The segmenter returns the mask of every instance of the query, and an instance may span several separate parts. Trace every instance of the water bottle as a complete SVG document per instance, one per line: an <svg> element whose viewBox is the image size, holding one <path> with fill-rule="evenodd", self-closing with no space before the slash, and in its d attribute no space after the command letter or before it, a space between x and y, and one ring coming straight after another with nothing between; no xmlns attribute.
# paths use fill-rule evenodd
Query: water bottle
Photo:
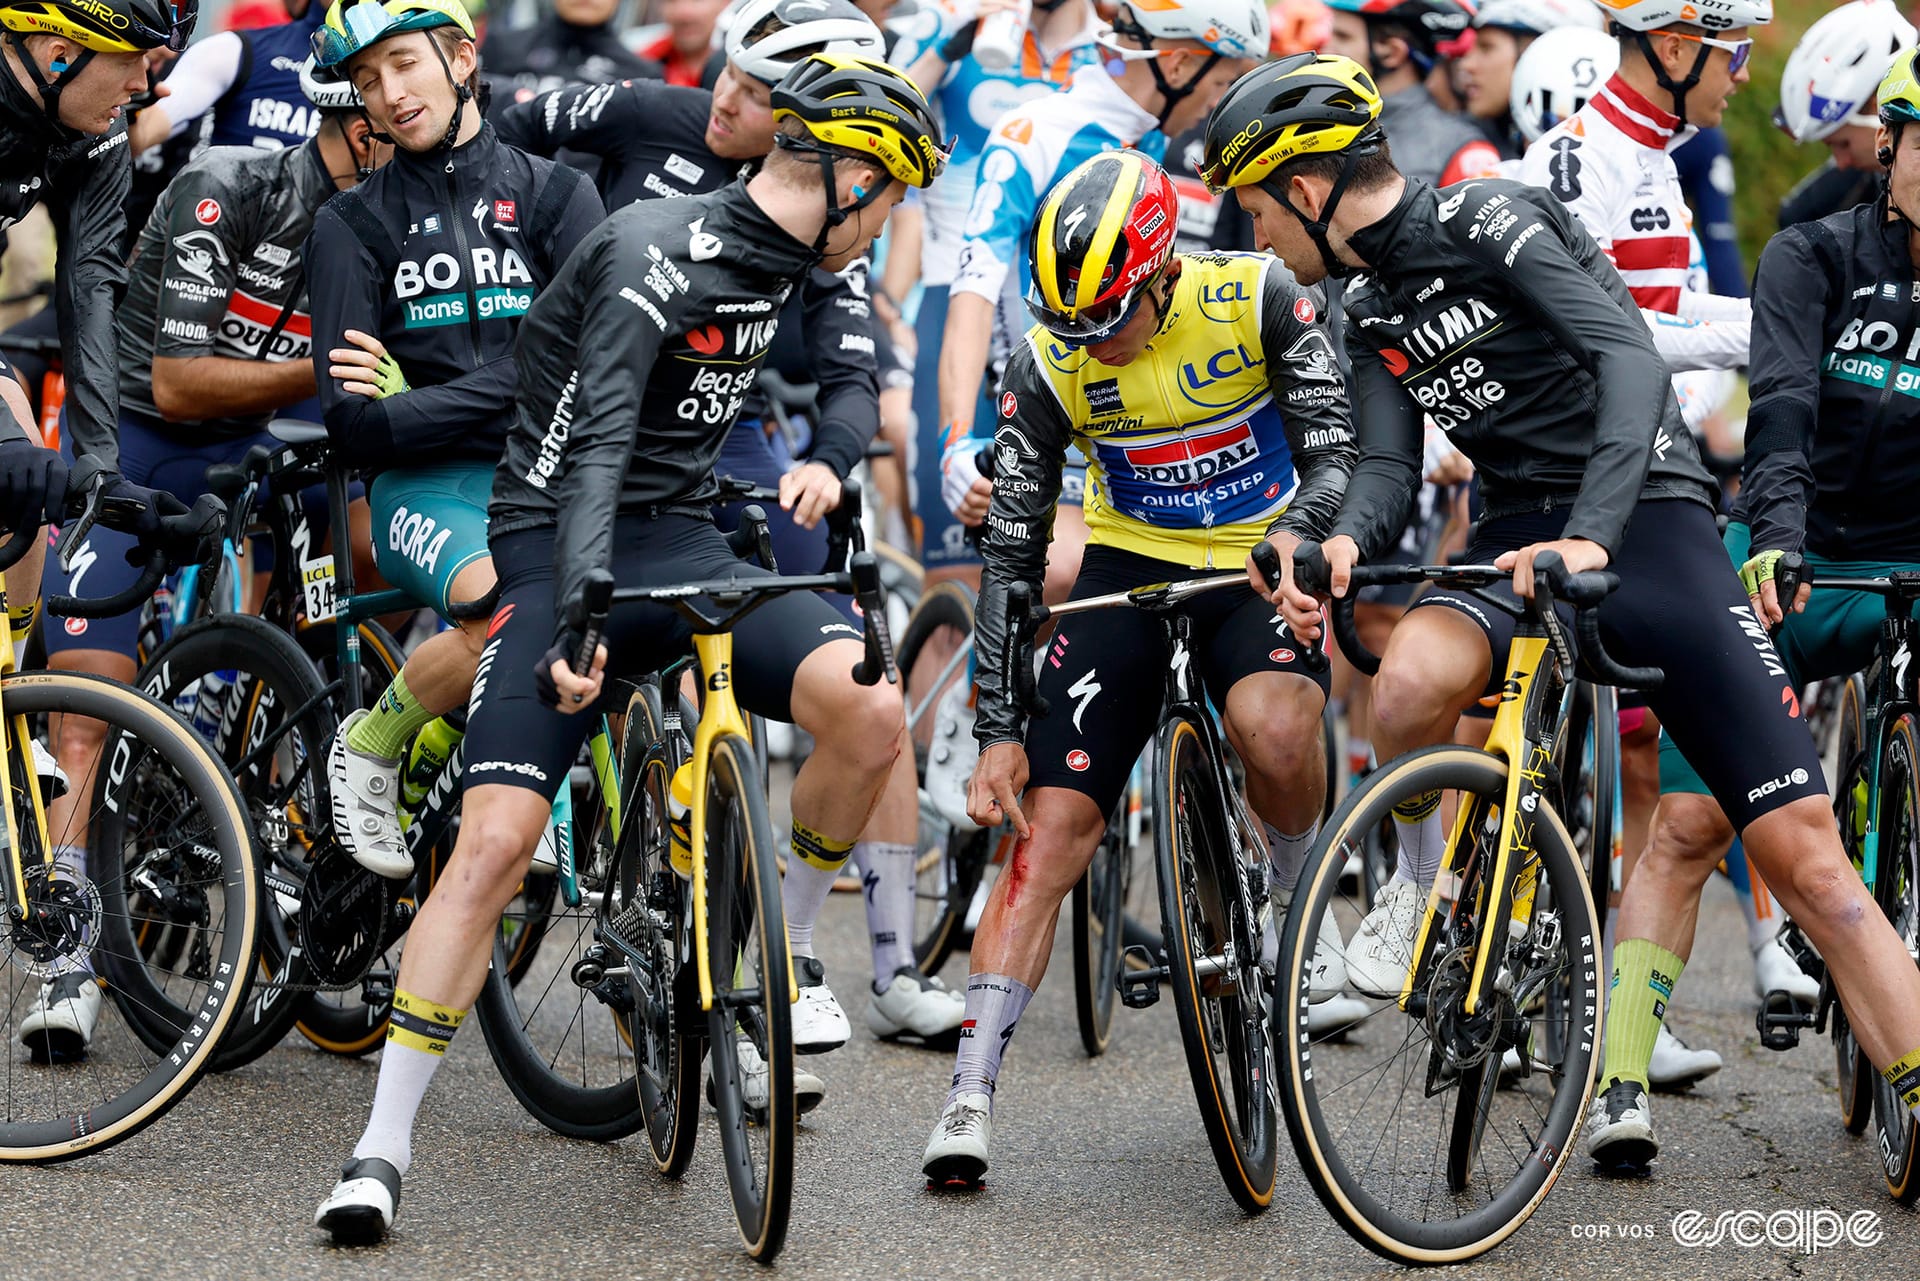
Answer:
<svg viewBox="0 0 1920 1281"><path fill-rule="evenodd" d="M436 718L421 730L411 744L401 780L401 800L403 808L416 811L431 789L435 780L444 768L463 735L444 718Z"/></svg>
<svg viewBox="0 0 1920 1281"><path fill-rule="evenodd" d="M669 787L670 859L674 872L684 879L690 879L694 870L691 846L690 809L693 793L692 762L681 764L673 776Z"/></svg>
<svg viewBox="0 0 1920 1281"><path fill-rule="evenodd" d="M1013 8L992 14L980 21L972 49L972 56L981 67L990 72L1002 72L1015 65L1020 60L1031 13L1031 0L1023 0Z"/></svg>

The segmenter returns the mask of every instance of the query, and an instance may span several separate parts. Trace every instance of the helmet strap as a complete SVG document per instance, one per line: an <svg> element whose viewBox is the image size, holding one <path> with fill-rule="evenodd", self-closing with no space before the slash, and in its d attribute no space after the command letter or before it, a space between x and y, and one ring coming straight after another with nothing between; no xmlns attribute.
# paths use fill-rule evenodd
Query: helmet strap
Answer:
<svg viewBox="0 0 1920 1281"><path fill-rule="evenodd" d="M82 48L77 57L60 65L57 73L51 81L43 77L28 49L24 33L8 29L7 34L18 55L19 60L40 96L44 113L53 124L59 125L59 99L61 91L85 68L94 55L94 50Z"/></svg>
<svg viewBox="0 0 1920 1281"><path fill-rule="evenodd" d="M447 132L439 145L448 152L445 168L445 172L451 175L454 171L453 152L462 123L465 106L473 97L473 91L469 86L458 83L453 78L450 65L441 43L432 31L427 31L427 36L440 61L449 86L455 90L456 104Z"/></svg>
<svg viewBox="0 0 1920 1281"><path fill-rule="evenodd" d="M884 176L869 189L859 191L854 202L843 208L839 203L835 164L838 159L865 159L851 154L837 152L814 141L809 141L778 133L775 140L777 146L790 151L805 151L814 154L820 166L826 209L823 225L811 247L816 262L825 256L827 237L848 219L875 202L885 193L893 180L890 175Z"/></svg>
<svg viewBox="0 0 1920 1281"><path fill-rule="evenodd" d="M1340 260L1331 246L1328 233L1331 220L1356 169L1362 153L1357 149L1349 149L1345 154L1341 172L1332 187L1317 219L1311 218L1293 203L1288 190L1272 179L1261 182L1260 186L1298 219L1319 252L1328 277L1340 280L1352 274L1354 269Z"/></svg>
<svg viewBox="0 0 1920 1281"><path fill-rule="evenodd" d="M1712 51L1710 46L1701 44L1690 72L1684 80L1676 82L1668 74L1663 64L1654 51L1647 31L1634 31L1636 43L1653 72L1657 83L1671 94L1674 113L1680 122L1680 128L1684 129L1688 123L1685 108L1685 102L1688 91L1699 83L1706 62Z"/></svg>
<svg viewBox="0 0 1920 1281"><path fill-rule="evenodd" d="M1181 86L1174 86L1167 79L1157 58L1149 61L1148 66L1157 90L1163 98L1163 105L1156 118L1163 132L1171 114L1180 102L1190 95L1221 60L1223 56L1217 51L1209 50L1207 62ZM1114 32L1138 41L1143 49L1153 49L1155 38L1134 19L1129 11L1123 18L1117 18L1112 25Z"/></svg>

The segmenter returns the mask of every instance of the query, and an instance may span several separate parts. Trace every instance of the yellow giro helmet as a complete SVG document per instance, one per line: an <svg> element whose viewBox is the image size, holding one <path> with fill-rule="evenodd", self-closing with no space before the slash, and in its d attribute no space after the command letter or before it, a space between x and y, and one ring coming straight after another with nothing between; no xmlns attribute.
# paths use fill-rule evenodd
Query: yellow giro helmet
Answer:
<svg viewBox="0 0 1920 1281"><path fill-rule="evenodd" d="M1372 76L1356 62L1344 57L1302 53L1269 62L1251 71L1231 86L1213 111L1207 123L1201 176L1215 192L1267 181L1284 161L1306 154L1352 152L1363 154L1376 149L1384 135L1377 124L1382 100Z"/></svg>
<svg viewBox="0 0 1920 1281"><path fill-rule="evenodd" d="M478 40L472 18L459 0L340 0L333 0L322 25L312 33L311 46L315 70L319 75L342 74L342 64L357 53L392 36L444 26L456 26L468 40Z"/></svg>
<svg viewBox="0 0 1920 1281"><path fill-rule="evenodd" d="M1878 114L1880 121L1889 126L1920 121L1920 76L1917 76L1916 55L1920 50L1910 48L1896 57L1877 89Z"/></svg>
<svg viewBox="0 0 1920 1281"><path fill-rule="evenodd" d="M801 60L772 90L771 103L776 124L790 117L802 122L816 146L782 133L775 142L787 150L811 150L824 156L876 160L889 175L910 187L926 188L943 171L951 150L938 141L939 131L925 98L911 79L887 63L852 56L822 53Z"/></svg>
<svg viewBox="0 0 1920 1281"><path fill-rule="evenodd" d="M6 0L0 3L0 26L20 37L38 34L62 37L94 52L138 52L163 47L176 51L184 50L197 18L198 0L187 0L177 5L164 0Z"/></svg>

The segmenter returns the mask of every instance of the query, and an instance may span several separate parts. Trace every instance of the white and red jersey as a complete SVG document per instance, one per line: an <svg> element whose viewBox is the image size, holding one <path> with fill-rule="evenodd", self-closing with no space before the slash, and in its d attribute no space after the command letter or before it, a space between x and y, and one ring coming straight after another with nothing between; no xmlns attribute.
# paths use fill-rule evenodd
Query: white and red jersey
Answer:
<svg viewBox="0 0 1920 1281"><path fill-rule="evenodd" d="M1750 341L1751 307L1747 300L1702 292L1688 287L1691 215L1670 153L1693 135L1676 116L1650 102L1615 74L1579 111L1560 122L1529 147L1520 167L1521 180L1546 188L1572 210L1616 266L1649 321L1659 351L1674 370L1745 365Z"/></svg>

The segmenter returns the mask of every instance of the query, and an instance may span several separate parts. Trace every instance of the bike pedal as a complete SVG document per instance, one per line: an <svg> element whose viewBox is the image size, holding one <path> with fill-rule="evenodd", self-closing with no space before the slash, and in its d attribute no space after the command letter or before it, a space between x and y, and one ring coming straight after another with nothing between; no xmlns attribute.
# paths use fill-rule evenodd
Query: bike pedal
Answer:
<svg viewBox="0 0 1920 1281"><path fill-rule="evenodd" d="M1144 946L1136 945L1125 949L1124 957L1125 961L1116 976L1116 985L1122 1001L1128 1008L1141 1009L1149 1007L1157 1002L1160 996L1160 984L1169 974L1168 966L1156 963L1157 957Z"/></svg>
<svg viewBox="0 0 1920 1281"><path fill-rule="evenodd" d="M1793 1049L1799 1044L1801 1028L1815 1026L1815 1012L1804 1006L1784 990L1775 990L1768 993L1756 1015L1756 1026L1762 1045L1771 1050L1782 1051Z"/></svg>

